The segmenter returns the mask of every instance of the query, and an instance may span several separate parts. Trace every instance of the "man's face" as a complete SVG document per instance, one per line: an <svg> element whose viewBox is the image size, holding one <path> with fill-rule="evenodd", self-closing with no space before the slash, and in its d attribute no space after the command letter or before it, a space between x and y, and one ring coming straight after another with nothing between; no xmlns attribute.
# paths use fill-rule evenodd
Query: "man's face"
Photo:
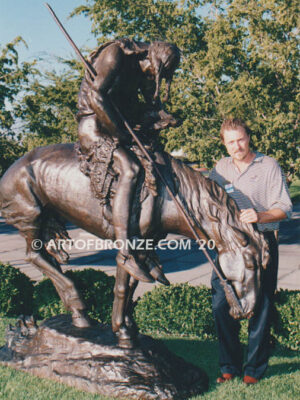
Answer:
<svg viewBox="0 0 300 400"><path fill-rule="evenodd" d="M231 129L225 130L223 135L224 139L224 144L226 148L229 155L234 159L238 161L242 161L246 158L250 151L249 144L250 138L244 129L242 128L237 130L235 129Z"/></svg>

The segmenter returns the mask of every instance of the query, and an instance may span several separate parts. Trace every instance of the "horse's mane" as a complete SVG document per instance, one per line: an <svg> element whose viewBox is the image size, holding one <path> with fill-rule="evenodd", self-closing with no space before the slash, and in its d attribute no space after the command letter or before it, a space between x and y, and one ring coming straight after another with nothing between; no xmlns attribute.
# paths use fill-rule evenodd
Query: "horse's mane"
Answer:
<svg viewBox="0 0 300 400"><path fill-rule="evenodd" d="M207 178L199 172L191 168L180 161L170 157L170 161L179 186L178 191L180 197L191 215L194 219L199 228L203 231L203 226L208 222L213 225L214 232L218 235L221 241L225 238L229 238L235 246L240 245L245 239L248 243L250 238L261 248L261 236L258 230L251 224L247 224L240 221L238 217L239 211L235 202L226 192L222 187L215 182ZM229 232L229 227L233 228L234 234Z"/></svg>

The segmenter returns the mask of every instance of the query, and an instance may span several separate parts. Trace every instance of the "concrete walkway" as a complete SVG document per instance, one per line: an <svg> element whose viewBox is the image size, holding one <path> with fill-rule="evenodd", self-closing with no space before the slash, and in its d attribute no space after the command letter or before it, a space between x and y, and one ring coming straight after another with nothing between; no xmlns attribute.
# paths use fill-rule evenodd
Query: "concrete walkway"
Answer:
<svg viewBox="0 0 300 400"><path fill-rule="evenodd" d="M195 243L190 242L190 249L175 248L177 244L172 240L184 238L174 235L169 235L170 245L171 249L162 249L157 251L167 277L171 283L183 282L187 282L193 285L205 285L210 286L211 267L207 262L205 256ZM291 289L300 289L300 203L294 209L292 219L281 223L279 247L279 271L278 288ZM77 248L72 248L70 252L70 260L69 265L63 266L63 270L73 269L80 270L84 268L92 268L99 269L110 275L115 275L116 268L114 259L116 254L116 250L106 250L96 251L94 244L91 249L84 248L89 239L91 244L95 243L98 238L80 229L70 225L68 228L70 237L76 241ZM19 269L33 280L38 281L42 279L43 275L29 264L24 261L25 251L25 241L18 233L16 229L6 224L2 218L0 218L0 262L5 263L9 263ZM145 292L150 290L156 285L150 284L140 283L135 293L135 297L141 296ZM178 242L182 245L182 241Z"/></svg>

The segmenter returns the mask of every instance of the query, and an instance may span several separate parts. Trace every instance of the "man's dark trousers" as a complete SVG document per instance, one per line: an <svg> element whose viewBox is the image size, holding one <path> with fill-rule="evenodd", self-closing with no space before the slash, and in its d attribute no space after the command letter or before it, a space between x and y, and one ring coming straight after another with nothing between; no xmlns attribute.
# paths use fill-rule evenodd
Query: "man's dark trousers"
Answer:
<svg viewBox="0 0 300 400"><path fill-rule="evenodd" d="M266 232L264 235L269 244L271 258L266 270L262 271L262 283L260 300L254 316L249 321L249 333L248 340L247 359L244 368L244 375L248 375L258 379L261 377L267 368L270 350L270 343L269 335L273 304L273 298L277 283L278 263L278 246L277 241L273 232ZM213 271L212 280L212 306L219 343L219 358L221 373L230 373L236 375L241 375L243 359L243 354L239 339L239 332L240 324L229 315L229 306L226 299L223 287L215 273Z"/></svg>

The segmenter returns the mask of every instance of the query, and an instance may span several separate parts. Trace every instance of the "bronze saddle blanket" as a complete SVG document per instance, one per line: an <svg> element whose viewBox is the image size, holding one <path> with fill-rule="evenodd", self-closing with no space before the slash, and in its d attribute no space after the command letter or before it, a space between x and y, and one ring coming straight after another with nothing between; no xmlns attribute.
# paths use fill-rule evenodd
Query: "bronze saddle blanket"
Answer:
<svg viewBox="0 0 300 400"><path fill-rule="evenodd" d="M118 145L108 138L100 136L98 141L90 150L88 154L82 152L79 143L76 143L75 147L80 163L80 170L86 175L90 177L92 191L96 198L98 198L101 204L109 206L115 191L115 183L117 183L118 175L113 168L113 152L117 149ZM144 174L140 191L140 201L143 201L148 195L150 192L155 198L157 195L157 177L153 166L145 156L138 146L134 144L127 147L136 159L137 163L141 164L144 170ZM152 144L144 146L153 158L153 152L156 150L157 146Z"/></svg>

